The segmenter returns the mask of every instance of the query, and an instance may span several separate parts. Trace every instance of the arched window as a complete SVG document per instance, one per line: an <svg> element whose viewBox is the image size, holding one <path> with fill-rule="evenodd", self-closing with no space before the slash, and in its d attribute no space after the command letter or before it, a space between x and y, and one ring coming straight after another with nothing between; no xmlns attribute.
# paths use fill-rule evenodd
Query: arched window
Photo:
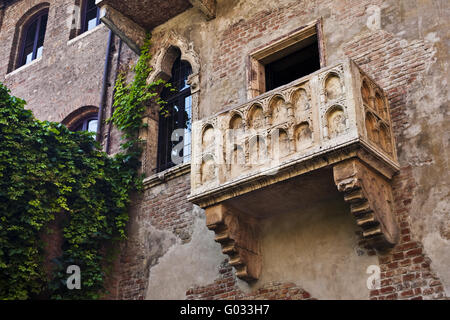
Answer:
<svg viewBox="0 0 450 320"><path fill-rule="evenodd" d="M72 131L85 131L92 132L96 133L97 131L98 121L97 116L93 116L88 118L83 119L74 126Z"/></svg>
<svg viewBox="0 0 450 320"><path fill-rule="evenodd" d="M84 106L69 114L62 122L69 130L74 131L82 131L97 132L98 120L98 107L92 106Z"/></svg>
<svg viewBox="0 0 450 320"><path fill-rule="evenodd" d="M36 59L40 58L42 55L45 35L48 17L48 8L39 12L24 25L22 35L22 40L21 51L19 56L19 60L18 67L25 65Z"/></svg>
<svg viewBox="0 0 450 320"><path fill-rule="evenodd" d="M94 28L98 25L100 24L100 10L96 5L96 1L94 0L85 0L82 2L81 15L81 33L83 33L90 30Z"/></svg>
<svg viewBox="0 0 450 320"><path fill-rule="evenodd" d="M190 161L191 147L191 114L192 104L191 89L187 81L189 76L192 72L191 66L187 61L181 60L181 52L177 49L178 55L172 67L170 82L175 91L165 88L161 94L161 98L167 102L166 108L168 112L167 114L160 114L159 120L158 153L157 168L158 172L165 170L176 165Z"/></svg>

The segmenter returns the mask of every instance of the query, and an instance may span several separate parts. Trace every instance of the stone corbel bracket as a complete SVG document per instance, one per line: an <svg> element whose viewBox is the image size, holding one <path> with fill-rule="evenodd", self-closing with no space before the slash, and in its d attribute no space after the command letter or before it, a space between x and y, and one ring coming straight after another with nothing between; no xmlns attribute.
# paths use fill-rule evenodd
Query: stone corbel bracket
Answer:
<svg viewBox="0 0 450 320"><path fill-rule="evenodd" d="M135 53L139 55L141 46L144 44L146 36L146 32L144 28L143 28L127 17L118 11L108 5L104 4L100 1L97 0L97 5L100 6L100 16L101 21L131 48Z"/></svg>
<svg viewBox="0 0 450 320"><path fill-rule="evenodd" d="M356 219L358 226L362 228L363 236L371 246L379 250L384 250L393 246L398 242L399 236L399 231L394 214L392 190L390 182L385 176L370 168L358 159L350 159L339 163L333 167L334 179L336 185L339 191L344 193L344 198L346 202L350 204L350 210Z"/></svg>
<svg viewBox="0 0 450 320"><path fill-rule="evenodd" d="M207 20L215 19L216 15L216 0L189 0L189 1L192 5L193 6L199 9L206 16Z"/></svg>
<svg viewBox="0 0 450 320"><path fill-rule="evenodd" d="M234 209L223 204L219 204L205 209L207 227L216 233L215 241L221 244L222 248L222 252L230 257L229 264L235 268L237 277L248 282L258 279L261 273L262 263L259 235L256 222L252 221L250 217L245 217Z"/></svg>

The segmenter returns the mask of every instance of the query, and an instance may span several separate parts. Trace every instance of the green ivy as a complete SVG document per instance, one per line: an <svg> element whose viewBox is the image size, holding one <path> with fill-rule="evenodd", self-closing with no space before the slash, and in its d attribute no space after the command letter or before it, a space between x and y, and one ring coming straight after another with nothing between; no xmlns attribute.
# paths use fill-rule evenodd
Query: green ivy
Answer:
<svg viewBox="0 0 450 320"><path fill-rule="evenodd" d="M143 179L138 173L140 163L139 130L143 127L142 116L149 101L153 100L163 106L164 102L157 98L156 89L163 81L147 84L146 80L152 68L148 67L150 42L147 40L135 69L135 78L129 85L125 84L125 76L121 73L115 89L115 112L110 120L121 130L126 141L122 146L124 151L112 157L103 152L91 133L69 131L64 125L35 119L30 111L25 109L25 101L12 96L7 88L0 82L0 299L29 299L41 297L50 297L56 299L98 299L105 293L104 284L107 266L111 258L111 248L118 247L113 244L126 238L126 227L131 193L139 189ZM61 256L55 259L56 270L52 276L48 276L43 267L44 245L41 234L51 232L47 227L57 216L61 225L64 239ZM81 290L68 290L66 284L67 275L66 268L70 265L78 265L81 270Z"/></svg>
<svg viewBox="0 0 450 320"><path fill-rule="evenodd" d="M148 105L148 101L152 101L159 105L159 109L162 114L168 114L165 108L166 102L159 97L157 89L163 86L171 88L171 85L160 79L153 82L147 83L147 80L152 70L149 64L151 57L150 51L151 43L149 36L141 49L141 54L137 63L133 69L134 75L133 81L128 84L126 82L126 72L120 72L116 82L114 98L114 112L109 121L113 122L116 127L123 132L122 138L127 140L120 146L130 154L134 155L141 152L140 148L139 131L147 125L142 122L142 117Z"/></svg>

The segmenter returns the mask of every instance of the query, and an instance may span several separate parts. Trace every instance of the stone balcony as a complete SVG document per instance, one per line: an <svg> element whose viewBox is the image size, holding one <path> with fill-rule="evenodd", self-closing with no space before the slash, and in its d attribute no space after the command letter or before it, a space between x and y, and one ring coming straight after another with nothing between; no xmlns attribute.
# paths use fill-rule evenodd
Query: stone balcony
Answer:
<svg viewBox="0 0 450 320"><path fill-rule="evenodd" d="M236 267L238 276L246 280L258 279L261 268L261 262L258 241L258 220L288 203L298 207L302 205L289 192L289 183L296 177L319 171L329 175L349 206L364 237L373 247L381 250L396 244L398 237L398 231L393 212L393 204L390 180L398 168L397 158L388 102L382 89L350 59L336 65L324 68L312 74L259 96L247 102L228 108L217 114L193 123L192 139L191 190L190 201L206 209L207 226L216 232L216 240L222 244L223 252L230 256L230 264ZM272 190L282 183L286 189L280 190L271 202L272 193L263 191ZM268 196L264 200L266 208L252 209L257 207L262 195ZM318 177L316 186L311 182L316 192L321 193L320 181Z"/></svg>

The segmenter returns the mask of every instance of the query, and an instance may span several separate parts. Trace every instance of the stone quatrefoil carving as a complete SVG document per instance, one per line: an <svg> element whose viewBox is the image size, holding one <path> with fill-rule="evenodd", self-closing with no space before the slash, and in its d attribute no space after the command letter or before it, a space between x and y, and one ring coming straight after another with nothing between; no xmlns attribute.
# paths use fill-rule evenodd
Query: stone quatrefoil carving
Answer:
<svg viewBox="0 0 450 320"><path fill-rule="evenodd" d="M208 227L216 232L216 241L222 245L223 252L230 256L230 264L236 268L238 277L248 281L258 279L261 271L260 233L255 222L247 213L235 210L231 205L236 197L320 168L332 168L335 184L349 205L350 210L368 243L380 251L393 246L398 241L398 229L394 213L390 180L395 172L399 169L387 99L382 89L350 59L334 66L325 68L303 78L259 96L234 108L193 123L193 140L191 170L191 191L190 200L205 209Z"/></svg>

